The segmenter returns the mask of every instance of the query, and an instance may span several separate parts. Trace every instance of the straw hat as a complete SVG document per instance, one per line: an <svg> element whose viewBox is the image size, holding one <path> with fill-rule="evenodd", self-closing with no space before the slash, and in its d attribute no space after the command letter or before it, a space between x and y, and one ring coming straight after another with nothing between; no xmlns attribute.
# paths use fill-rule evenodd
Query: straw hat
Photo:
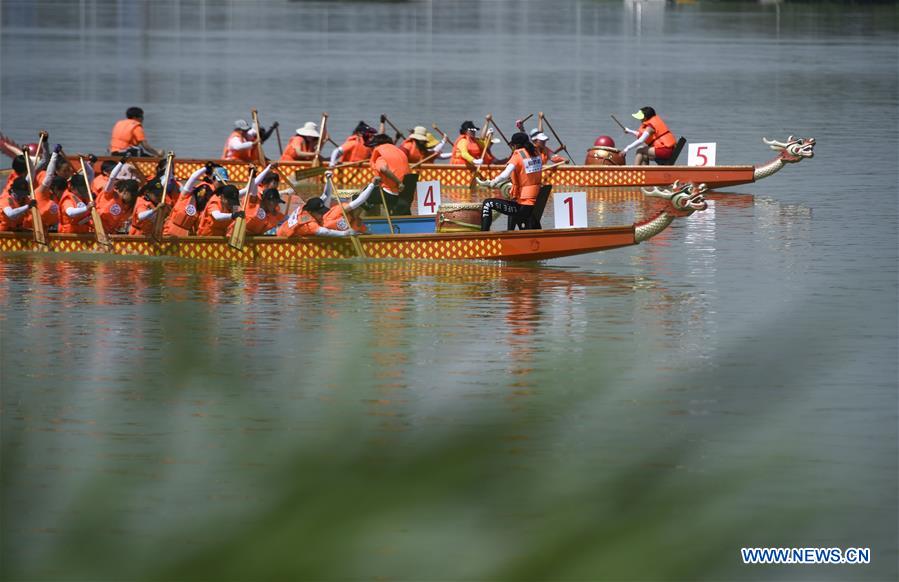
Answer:
<svg viewBox="0 0 899 582"><path fill-rule="evenodd" d="M413 130L409 137L412 139L419 141L428 141L428 134L426 128L423 126L416 126Z"/></svg>
<svg viewBox="0 0 899 582"><path fill-rule="evenodd" d="M303 127L297 129L296 132L300 136L316 138L320 137L317 125L315 122L310 121L305 123Z"/></svg>

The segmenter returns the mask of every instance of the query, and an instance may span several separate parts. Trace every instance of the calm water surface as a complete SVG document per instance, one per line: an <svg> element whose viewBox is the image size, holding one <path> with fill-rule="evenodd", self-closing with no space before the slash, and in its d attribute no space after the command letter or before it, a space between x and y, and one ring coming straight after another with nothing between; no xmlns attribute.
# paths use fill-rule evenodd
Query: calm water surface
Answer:
<svg viewBox="0 0 899 582"><path fill-rule="evenodd" d="M765 181L714 196L711 207L639 247L521 266L486 263L326 262L272 268L172 261L0 256L0 387L2 391L2 512L0 570L7 579L252 579L256 578L531 579L895 579L897 575L897 138L897 7L632 2L199 2L0 2L0 130L24 143L42 127L71 151L103 152L112 123L132 104L144 107L149 142L187 157L217 155L234 119L258 107L264 124L277 118L286 133L327 109L336 138L385 112L402 127L435 122L446 130L491 112L508 133L513 119L541 109L578 158L599 133L618 136L610 119L651 103L688 140L717 142L719 164L761 163L772 157L760 138L816 137L816 156ZM747 567L738 558L740 546L871 547L870 566ZM643 211L633 191L596 191L589 194L590 224L628 224Z"/></svg>

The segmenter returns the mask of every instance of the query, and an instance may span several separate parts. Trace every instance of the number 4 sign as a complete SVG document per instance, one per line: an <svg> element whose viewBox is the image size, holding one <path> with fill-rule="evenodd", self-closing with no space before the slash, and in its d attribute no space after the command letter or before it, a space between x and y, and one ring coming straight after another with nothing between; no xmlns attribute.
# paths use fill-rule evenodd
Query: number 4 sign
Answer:
<svg viewBox="0 0 899 582"><path fill-rule="evenodd" d="M716 142L710 142L708 143L688 143L688 157L687 166L716 166Z"/></svg>
<svg viewBox="0 0 899 582"><path fill-rule="evenodd" d="M553 194L554 224L555 228L583 228L588 226L587 211L586 192L563 192Z"/></svg>
<svg viewBox="0 0 899 582"><path fill-rule="evenodd" d="M440 181L425 181L417 183L417 213L420 215L435 215L441 203Z"/></svg>

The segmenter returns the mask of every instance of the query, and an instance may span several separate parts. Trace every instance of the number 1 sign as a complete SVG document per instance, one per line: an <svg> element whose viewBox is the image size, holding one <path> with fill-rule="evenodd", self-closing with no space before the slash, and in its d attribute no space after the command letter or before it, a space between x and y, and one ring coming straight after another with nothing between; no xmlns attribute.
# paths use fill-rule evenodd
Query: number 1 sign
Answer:
<svg viewBox="0 0 899 582"><path fill-rule="evenodd" d="M710 142L708 143L688 143L688 157L687 166L716 166L716 142Z"/></svg>
<svg viewBox="0 0 899 582"><path fill-rule="evenodd" d="M562 192L553 194L554 224L555 228L583 228L588 226L587 211L586 192Z"/></svg>
<svg viewBox="0 0 899 582"><path fill-rule="evenodd" d="M435 215L441 203L440 181L424 181L417 183L417 213L420 215Z"/></svg>

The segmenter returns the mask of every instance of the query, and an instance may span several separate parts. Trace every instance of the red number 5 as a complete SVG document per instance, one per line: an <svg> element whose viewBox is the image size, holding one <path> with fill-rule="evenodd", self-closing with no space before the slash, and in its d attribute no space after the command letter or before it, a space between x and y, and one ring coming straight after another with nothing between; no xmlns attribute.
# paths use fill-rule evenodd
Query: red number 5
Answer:
<svg viewBox="0 0 899 582"><path fill-rule="evenodd" d="M703 151L707 149L707 146L699 146L696 151L696 157L703 161L698 166L705 166L708 164L708 160L707 156L702 153Z"/></svg>

